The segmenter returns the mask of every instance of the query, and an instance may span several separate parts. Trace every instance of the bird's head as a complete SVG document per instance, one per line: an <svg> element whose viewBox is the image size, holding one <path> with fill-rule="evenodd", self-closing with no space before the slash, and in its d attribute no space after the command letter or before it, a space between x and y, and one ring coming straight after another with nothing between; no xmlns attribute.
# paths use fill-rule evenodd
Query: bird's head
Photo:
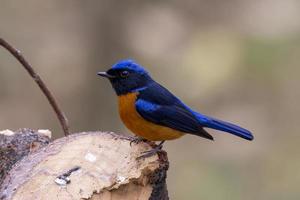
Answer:
<svg viewBox="0 0 300 200"><path fill-rule="evenodd" d="M121 95L140 90L146 87L147 87L147 85L152 83L153 81L148 73L143 67L136 63L132 60L121 60L112 66L108 71L104 72L99 72L97 73L98 75L109 79L117 95Z"/></svg>

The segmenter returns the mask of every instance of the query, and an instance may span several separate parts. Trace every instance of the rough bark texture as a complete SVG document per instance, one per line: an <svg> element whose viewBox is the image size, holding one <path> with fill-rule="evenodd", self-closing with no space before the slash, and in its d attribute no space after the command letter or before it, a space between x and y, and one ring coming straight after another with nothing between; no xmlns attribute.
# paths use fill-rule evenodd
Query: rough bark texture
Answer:
<svg viewBox="0 0 300 200"><path fill-rule="evenodd" d="M134 199L143 200L168 200L168 195L166 185L166 174L168 167L168 161L165 151L159 154L145 159L136 159L142 152L152 148L149 143L130 144L131 138L117 135L113 133L93 132L86 132L76 134L56 140L48 145L30 154L15 164L6 177L0 189L0 199L15 199L19 200L44 199L56 199L67 200L71 199L116 200L130 200Z"/></svg>
<svg viewBox="0 0 300 200"><path fill-rule="evenodd" d="M15 132L7 130L0 131L0 185L6 175L12 167L17 161L21 159L25 156L48 144L49 144L51 136L51 132L47 130L42 130L36 131L29 129L21 129ZM49 133L48 135L44 133Z"/></svg>

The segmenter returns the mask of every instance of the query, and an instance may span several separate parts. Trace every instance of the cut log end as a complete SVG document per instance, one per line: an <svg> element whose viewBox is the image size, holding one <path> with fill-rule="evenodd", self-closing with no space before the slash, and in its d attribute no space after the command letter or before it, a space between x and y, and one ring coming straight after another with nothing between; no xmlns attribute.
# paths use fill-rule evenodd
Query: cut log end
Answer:
<svg viewBox="0 0 300 200"><path fill-rule="evenodd" d="M43 199L56 199L67 200L71 199L116 200L129 200L133 199L146 200L163 200L168 199L166 184L166 174L168 167L168 161L165 151L145 159L137 159L143 151L153 148L148 143L130 144L130 138L111 133L99 132L83 132L59 139L25 157L15 165L6 177L0 189L1 199L16 199L20 200Z"/></svg>

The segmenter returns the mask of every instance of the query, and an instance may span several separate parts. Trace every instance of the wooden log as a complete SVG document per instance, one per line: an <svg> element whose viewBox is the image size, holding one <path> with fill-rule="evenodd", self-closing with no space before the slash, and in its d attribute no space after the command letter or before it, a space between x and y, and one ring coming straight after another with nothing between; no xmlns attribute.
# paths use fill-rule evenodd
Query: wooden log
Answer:
<svg viewBox="0 0 300 200"><path fill-rule="evenodd" d="M63 200L75 199L112 200L130 200L134 199L143 200L164 200L168 199L168 195L166 185L166 174L168 167L168 161L165 151L151 157L143 159L137 159L143 151L153 148L150 144L142 142L138 144L129 145L132 138L118 135L113 133L101 132L83 132L58 139L46 146L30 154L15 164L8 174L0 187L0 199L27 200L37 199L48 200L58 199Z"/></svg>

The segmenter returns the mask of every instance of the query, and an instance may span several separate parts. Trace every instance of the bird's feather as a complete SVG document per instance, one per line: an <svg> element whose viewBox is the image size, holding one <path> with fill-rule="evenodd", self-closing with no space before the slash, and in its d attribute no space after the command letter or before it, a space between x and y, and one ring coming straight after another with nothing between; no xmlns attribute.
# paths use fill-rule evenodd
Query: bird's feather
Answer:
<svg viewBox="0 0 300 200"><path fill-rule="evenodd" d="M206 132L199 123L198 120L193 113L186 108L183 103L174 96L167 90L158 84L157 83L148 87L144 90L140 91L136 103L136 107L137 111L141 116L147 120L159 125L166 126L173 129L187 133L196 135L201 136L208 139L213 139L213 137Z"/></svg>
<svg viewBox="0 0 300 200"><path fill-rule="evenodd" d="M253 140L253 136L251 132L245 129L234 124L217 119L210 117L204 115L200 113L194 112L194 113L198 120L200 124L204 127L210 128L222 131L227 132L232 134L243 138L249 140Z"/></svg>

